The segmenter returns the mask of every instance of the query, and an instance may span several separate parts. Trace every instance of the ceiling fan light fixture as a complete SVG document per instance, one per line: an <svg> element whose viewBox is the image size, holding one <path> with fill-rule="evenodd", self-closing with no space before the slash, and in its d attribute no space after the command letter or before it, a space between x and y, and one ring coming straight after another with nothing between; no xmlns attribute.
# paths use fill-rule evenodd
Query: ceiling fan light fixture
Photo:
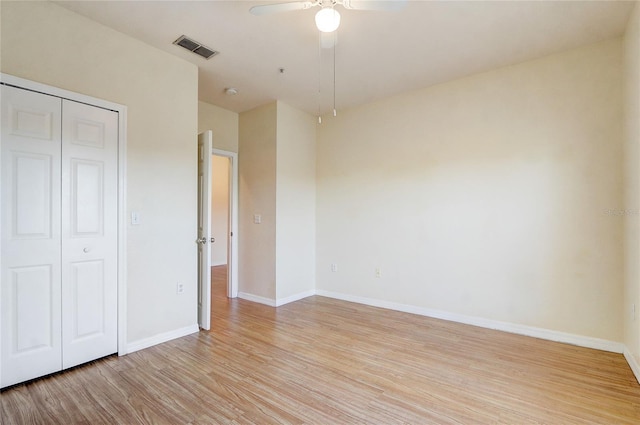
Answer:
<svg viewBox="0 0 640 425"><path fill-rule="evenodd" d="M315 19L316 25L319 31L329 33L337 30L340 24L340 14L334 8L330 7L326 7L317 12Z"/></svg>

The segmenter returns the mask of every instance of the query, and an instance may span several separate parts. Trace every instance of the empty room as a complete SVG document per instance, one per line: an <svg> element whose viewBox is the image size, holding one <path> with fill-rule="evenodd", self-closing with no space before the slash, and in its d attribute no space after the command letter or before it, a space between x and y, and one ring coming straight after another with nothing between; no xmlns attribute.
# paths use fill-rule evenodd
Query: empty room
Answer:
<svg viewBox="0 0 640 425"><path fill-rule="evenodd" d="M1 137L0 142L0 423L15 424L640 424L640 4L636 1L421 1L417 0L113 1L1 1L0 6Z"/></svg>

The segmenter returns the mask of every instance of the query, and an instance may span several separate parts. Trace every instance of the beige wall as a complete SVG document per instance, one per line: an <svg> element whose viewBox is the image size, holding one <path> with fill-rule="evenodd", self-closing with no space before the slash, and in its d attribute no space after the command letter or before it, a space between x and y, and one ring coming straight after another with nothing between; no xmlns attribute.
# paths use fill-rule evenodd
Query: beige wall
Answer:
<svg viewBox="0 0 640 425"><path fill-rule="evenodd" d="M128 271L128 341L135 342L197 324L196 309L197 289L195 237L196 188L197 70L195 66L78 15L49 2L11 2L1 1L1 71L5 73L122 104L128 106L127 151L127 208L141 213L141 225L128 227L127 261ZM180 295L175 294L177 281L184 284L185 292Z"/></svg>
<svg viewBox="0 0 640 425"><path fill-rule="evenodd" d="M239 230L239 296L247 294L273 301L276 295L276 146L277 106L275 102L241 114L239 118ZM253 218L256 214L261 215L261 224L255 224Z"/></svg>
<svg viewBox="0 0 640 425"><path fill-rule="evenodd" d="M239 147L240 211L239 296L274 305L289 301L298 296L307 295L315 288L315 119L307 114L280 102L275 102L240 114ZM262 224L254 224L254 214L261 214Z"/></svg>
<svg viewBox="0 0 640 425"><path fill-rule="evenodd" d="M637 4L629 21L624 41L625 67L625 181L625 197L624 214L619 217L625 220L625 294L622 309L624 321L624 341L626 346L635 359L636 363L640 365L640 5ZM632 313L633 303L636 309L635 318Z"/></svg>
<svg viewBox="0 0 640 425"><path fill-rule="evenodd" d="M277 150L276 229L276 275L277 287L276 294L278 300L315 290L315 170L316 128L315 118L283 103L277 102Z"/></svg>
<svg viewBox="0 0 640 425"><path fill-rule="evenodd" d="M622 207L622 44L616 39L514 66L506 67L341 112L337 118L328 118L318 127L317 172L317 290L564 332L615 341L622 341L622 220L609 212ZM331 272L330 263L338 263L338 272ZM375 268L381 268L382 278L375 278Z"/></svg>
<svg viewBox="0 0 640 425"><path fill-rule="evenodd" d="M214 105L199 101L198 104L198 134L211 129L213 133L213 147L219 149L238 153L239 114Z"/></svg>

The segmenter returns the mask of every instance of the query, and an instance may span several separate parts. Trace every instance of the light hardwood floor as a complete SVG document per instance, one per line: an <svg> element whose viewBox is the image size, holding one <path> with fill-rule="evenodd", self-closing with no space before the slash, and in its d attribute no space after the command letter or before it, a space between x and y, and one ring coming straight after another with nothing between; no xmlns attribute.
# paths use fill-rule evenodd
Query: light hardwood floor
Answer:
<svg viewBox="0 0 640 425"><path fill-rule="evenodd" d="M314 296L276 309L242 300L225 298L225 268L214 268L212 329L118 358L114 356L1 392L2 424L214 424L218 423L259 424L283 423L336 424L640 424L640 387L621 354L608 353Z"/></svg>

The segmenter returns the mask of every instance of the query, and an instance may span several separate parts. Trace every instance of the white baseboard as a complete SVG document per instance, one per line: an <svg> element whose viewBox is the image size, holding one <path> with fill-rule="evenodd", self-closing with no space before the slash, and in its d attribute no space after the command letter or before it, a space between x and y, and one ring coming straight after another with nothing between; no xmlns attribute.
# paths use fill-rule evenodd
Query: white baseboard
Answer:
<svg viewBox="0 0 640 425"><path fill-rule="evenodd" d="M197 323L189 326L171 331L163 333L127 344L127 354L175 339L195 333L200 331Z"/></svg>
<svg viewBox="0 0 640 425"><path fill-rule="evenodd" d="M266 305L273 307L276 307L276 300L243 292L239 292L238 294L238 298L244 299L250 301Z"/></svg>
<svg viewBox="0 0 640 425"><path fill-rule="evenodd" d="M639 384L640 382L640 364L634 355L630 352L626 346L625 346L623 354L632 371L635 376Z"/></svg>
<svg viewBox="0 0 640 425"><path fill-rule="evenodd" d="M637 380L640 384L640 363L624 344L617 342L562 332L465 315L392 302L322 290L311 290L277 300L240 292L237 297L274 307L297 301L310 296L317 295L377 307L461 323L559 342L595 349L623 354ZM199 332L199 327L196 323L192 325L130 343L126 347L126 354L131 353L178 338Z"/></svg>
<svg viewBox="0 0 640 425"><path fill-rule="evenodd" d="M312 296L316 294L316 292L313 288L312 290L307 291L292 295L284 298L276 299L276 305L277 307L293 302Z"/></svg>
<svg viewBox="0 0 640 425"><path fill-rule="evenodd" d="M250 301L255 302L273 307L277 307L293 302L300 300L307 297L312 296L316 294L316 290L311 290L296 294L283 298L277 299L273 299L242 292L238 292L238 297Z"/></svg>
<svg viewBox="0 0 640 425"><path fill-rule="evenodd" d="M322 296L378 307L461 323L492 329L559 342L616 353L624 353L624 344L612 341L562 332L482 318L409 305L374 299L322 290L317 290L316 294Z"/></svg>

